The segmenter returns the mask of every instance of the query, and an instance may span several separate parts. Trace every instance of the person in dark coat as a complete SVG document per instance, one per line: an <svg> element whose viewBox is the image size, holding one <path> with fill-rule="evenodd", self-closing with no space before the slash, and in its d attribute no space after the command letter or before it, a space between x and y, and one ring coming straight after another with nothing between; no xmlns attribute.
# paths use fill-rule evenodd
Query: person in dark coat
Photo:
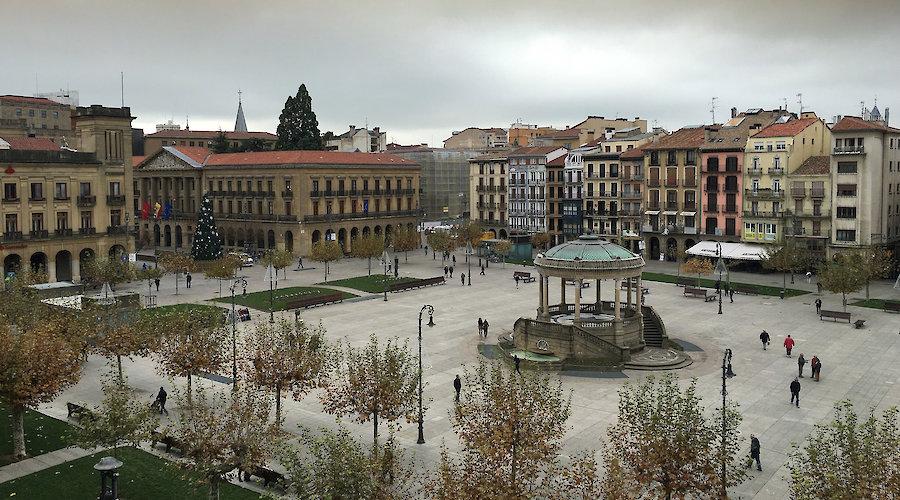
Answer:
<svg viewBox="0 0 900 500"><path fill-rule="evenodd" d="M461 278L461 283L464 287L465 283L465 273L462 273L460 274Z"/></svg>
<svg viewBox="0 0 900 500"><path fill-rule="evenodd" d="M811 376L815 378L813 379L818 382L820 378L821 361L818 357L814 355L811 361L811 368L812 372Z"/></svg>
<svg viewBox="0 0 900 500"><path fill-rule="evenodd" d="M760 456L760 444L758 439L755 435L751 435L750 456L747 465L748 468L752 466L754 460L756 461L757 469L758 471L762 471L761 467Z"/></svg>
<svg viewBox="0 0 900 500"><path fill-rule="evenodd" d="M455 254L452 255L452 261L454 265L456 263Z"/></svg>
<svg viewBox="0 0 900 500"><path fill-rule="evenodd" d="M483 331L483 322L482 318L479 317L478 320L478 327L479 335L481 335Z"/></svg>
<svg viewBox="0 0 900 500"><path fill-rule="evenodd" d="M444 274L445 278L446 278L448 274L449 268L448 266L444 266Z"/></svg>
<svg viewBox="0 0 900 500"><path fill-rule="evenodd" d="M157 396L156 401L159 405L159 413L162 414L168 415L168 410L164 407L167 399L167 394L163 387L161 386Z"/></svg>
<svg viewBox="0 0 900 500"><path fill-rule="evenodd" d="M461 380L459 375L457 374L454 380L453 384L455 391L455 401L459 403L461 388Z"/></svg>
<svg viewBox="0 0 900 500"><path fill-rule="evenodd" d="M731 304L732 302L733 304L734 290L733 288L729 288L728 292Z"/></svg>
<svg viewBox="0 0 900 500"><path fill-rule="evenodd" d="M450 278L452 278L454 270L454 266L452 264L449 268L449 274Z"/></svg>
<svg viewBox="0 0 900 500"><path fill-rule="evenodd" d="M480 275L484 276L485 274L485 269L484 265L481 265L481 270Z"/></svg>
<svg viewBox="0 0 900 500"><path fill-rule="evenodd" d="M798 378L794 377L796 378L791 382L790 386L791 398L791 403L795 403L798 408L799 406L799 395L801 387Z"/></svg>
<svg viewBox="0 0 900 500"><path fill-rule="evenodd" d="M803 353L800 353L798 360L799 376L801 378L803 378L803 370L806 363L806 360Z"/></svg>
<svg viewBox="0 0 900 500"><path fill-rule="evenodd" d="M815 303L816 311L817 315L821 313L821 309L822 303L821 299L817 298L815 301Z"/></svg>
<svg viewBox="0 0 900 500"><path fill-rule="evenodd" d="M160 280L159 278L155 278L154 281L157 293L159 290L160 284Z"/></svg>
<svg viewBox="0 0 900 500"><path fill-rule="evenodd" d="M521 359L516 355L514 355L514 362L516 374L517 373L521 375L520 368Z"/></svg>
<svg viewBox="0 0 900 500"><path fill-rule="evenodd" d="M483 322L483 333L485 340L488 336L488 332L489 324L486 318Z"/></svg>
<svg viewBox="0 0 900 500"><path fill-rule="evenodd" d="M189 272L187 273L186 274L186 286L187 288L191 288L192 280L192 276Z"/></svg>
<svg viewBox="0 0 900 500"><path fill-rule="evenodd" d="M519 282L520 280L518 275L515 275L514 277L516 285L516 289L520 288L519 287Z"/></svg>
<svg viewBox="0 0 900 500"><path fill-rule="evenodd" d="M768 333L764 330L763 330L760 335L759 337L763 345L765 351L767 346L770 342L770 337Z"/></svg>

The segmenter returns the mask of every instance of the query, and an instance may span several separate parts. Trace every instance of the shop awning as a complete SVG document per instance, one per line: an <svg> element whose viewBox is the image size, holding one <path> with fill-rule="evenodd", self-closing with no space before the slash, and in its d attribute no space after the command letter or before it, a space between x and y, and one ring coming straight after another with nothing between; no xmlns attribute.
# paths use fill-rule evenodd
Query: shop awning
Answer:
<svg viewBox="0 0 900 500"><path fill-rule="evenodd" d="M759 261L764 259L767 254L768 248L763 245L744 243L722 242L721 245L723 258L733 260ZM687 250L686 253L692 255L710 257L718 257L717 242L713 241L701 241Z"/></svg>
<svg viewBox="0 0 900 500"><path fill-rule="evenodd" d="M677 213L677 211L664 211L663 214L669 216L678 214Z"/></svg>
<svg viewBox="0 0 900 500"><path fill-rule="evenodd" d="M645 215L658 215L660 212L657 210L649 210L645 212Z"/></svg>
<svg viewBox="0 0 900 500"><path fill-rule="evenodd" d="M696 215L696 212L682 212L682 214L683 216L692 217Z"/></svg>

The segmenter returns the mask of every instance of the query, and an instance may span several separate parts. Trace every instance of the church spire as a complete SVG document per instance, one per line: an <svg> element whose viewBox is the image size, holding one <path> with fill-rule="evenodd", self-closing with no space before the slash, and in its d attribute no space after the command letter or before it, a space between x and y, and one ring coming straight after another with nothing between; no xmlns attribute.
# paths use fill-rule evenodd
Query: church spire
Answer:
<svg viewBox="0 0 900 500"><path fill-rule="evenodd" d="M246 132L248 131L243 110L242 108L241 95L242 91L238 90L239 103L234 130L236 132Z"/></svg>

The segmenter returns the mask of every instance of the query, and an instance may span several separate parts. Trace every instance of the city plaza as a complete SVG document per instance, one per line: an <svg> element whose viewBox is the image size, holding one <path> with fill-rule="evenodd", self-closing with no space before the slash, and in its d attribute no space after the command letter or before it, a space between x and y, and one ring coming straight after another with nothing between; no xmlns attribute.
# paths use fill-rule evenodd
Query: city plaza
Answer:
<svg viewBox="0 0 900 500"><path fill-rule="evenodd" d="M747 481L731 491L734 498L776 499L788 497L786 459L793 443L802 443L815 424L829 421L834 402L849 398L863 415L871 407L881 410L900 403L900 322L897 315L863 307L848 307L854 318L866 319L865 329L857 329L843 322L820 321L815 312L816 284L799 275L790 287L811 292L792 298L735 294L733 304L725 297L722 315L717 314L717 303L685 297L677 285L646 280L642 282L649 292L644 298L664 319L668 337L679 342L693 363L673 372L685 383L694 377L705 404L713 411L721 402L721 367L723 350L732 348L735 377L728 380L728 398L739 402L743 416L742 437L748 447L751 432L760 438L763 472L752 471ZM416 424L404 423L399 436L402 447L424 468L433 468L443 443L453 450L459 446L447 413L453 404L453 378L495 351L484 347L497 343L497 335L509 335L518 317L533 318L540 297L538 282L515 284L513 271L536 271L531 266L491 263L482 277L477 258L473 258L471 286L460 285L459 274L469 272L463 251L457 252L454 275L444 284L386 296L345 289L361 297L300 312L303 319L312 325L321 321L331 342L345 341L356 347L364 344L373 331L379 338L400 337L415 353L419 311L425 303L433 306L435 327L422 326L426 411L424 428L426 444L416 445ZM562 371L563 387L572 391L572 413L564 443L564 453L601 448L608 427L617 417L618 390L625 384L661 372L625 370L617 371ZM101 400L100 376L110 369L105 358L91 355L79 383L39 410L60 419L66 419L66 401L96 406ZM190 290L181 282L176 296L173 275L163 277L157 304L204 303L219 296L219 283L196 273ZM141 358L124 362L128 382L151 401L162 384L173 395L173 387L184 388L186 381L161 378L152 359ZM335 426L335 418L323 412L315 392L299 402L283 399L284 428ZM443 275L441 259L421 250L399 256L399 275L425 278ZM797 374L796 356L802 352L808 359L816 354L823 362L821 382L803 378L800 408L789 404L788 385ZM305 260L306 269L287 268L277 287L305 286L323 282L323 265ZM346 259L330 265L329 281L367 274L365 259ZM270 289L263 267L258 265L241 270L248 283L247 293ZM781 286L782 275L733 273L732 281ZM872 298L896 299L900 293L891 282L883 281L871 285ZM363 443L371 439L371 424L345 423ZM643 271L676 274L675 264L649 261ZM269 318L267 312L251 311L252 321L238 324L241 331ZM796 339L794 357L788 358L780 344L788 333ZM476 327L479 316L490 321L489 339L481 340ZM825 309L840 309L840 295L821 295ZM757 336L763 328L773 336L770 348L764 351ZM147 294L147 283L136 282L116 288ZM546 280L549 297L559 297L561 280ZM226 392L228 384L198 377L199 382ZM177 400L170 398L171 415L162 419L162 426L176 418ZM0 471L0 482L16 474L12 465ZM602 289L603 301L615 300L613 286ZM594 297L594 288L584 288L584 297ZM292 318L293 310L274 313ZM578 291L569 285L570 301ZM222 295L231 294L225 284Z"/></svg>

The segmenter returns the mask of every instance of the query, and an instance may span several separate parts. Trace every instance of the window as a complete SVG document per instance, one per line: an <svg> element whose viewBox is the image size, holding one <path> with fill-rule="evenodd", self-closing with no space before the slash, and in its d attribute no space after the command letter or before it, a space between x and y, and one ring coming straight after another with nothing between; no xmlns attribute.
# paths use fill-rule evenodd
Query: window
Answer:
<svg viewBox="0 0 900 500"><path fill-rule="evenodd" d="M659 164L659 155L658 151L651 151L650 154L650 165L658 166Z"/></svg>
<svg viewBox="0 0 900 500"><path fill-rule="evenodd" d="M836 230L836 241L852 242L856 240L856 230L842 230L838 229L840 230Z"/></svg>
<svg viewBox="0 0 900 500"><path fill-rule="evenodd" d="M79 190L80 196L90 196L91 194L91 186L90 182L81 182L79 185Z"/></svg>
<svg viewBox="0 0 900 500"><path fill-rule="evenodd" d="M857 162L838 162L837 169L838 174L853 174L857 173Z"/></svg>
<svg viewBox="0 0 900 500"><path fill-rule="evenodd" d="M17 193L17 185L14 183L4 183L4 200L15 200L18 198Z"/></svg>
<svg viewBox="0 0 900 500"><path fill-rule="evenodd" d="M112 181L114 182L109 182L109 194L113 196L121 196L121 183L117 181Z"/></svg>
<svg viewBox="0 0 900 500"><path fill-rule="evenodd" d="M22 109L18 108L20 109L16 109L16 116L22 116Z"/></svg>
<svg viewBox="0 0 900 500"><path fill-rule="evenodd" d="M40 201L44 199L43 192L43 183L30 183L30 199L34 201Z"/></svg>
<svg viewBox="0 0 900 500"><path fill-rule="evenodd" d="M57 212L56 221L57 219L56 228L59 230L64 230L69 229L68 216L68 212Z"/></svg>
<svg viewBox="0 0 900 500"><path fill-rule="evenodd" d="M18 232L17 214L6 214L5 219L5 233L9 234Z"/></svg>
<svg viewBox="0 0 900 500"><path fill-rule="evenodd" d="M285 201L285 214L288 215L292 215L292 202L290 201ZM355 205L355 200L354 203Z"/></svg>
<svg viewBox="0 0 900 500"><path fill-rule="evenodd" d="M671 150L667 152L667 160L666 164L669 166L672 166L677 164L676 157L676 151L672 150Z"/></svg>
<svg viewBox="0 0 900 500"><path fill-rule="evenodd" d="M34 117L35 115L35 111L34 109L30 109L29 108L28 113L30 117Z"/></svg>
<svg viewBox="0 0 900 500"><path fill-rule="evenodd" d="M783 141L777 141L775 147L776 150L780 150L781 151L786 150L786 143Z"/></svg>
<svg viewBox="0 0 900 500"><path fill-rule="evenodd" d="M110 211L110 226L117 227L122 225L122 219L121 210L117 209Z"/></svg>
<svg viewBox="0 0 900 500"><path fill-rule="evenodd" d="M47 118L47 111L45 110L41 110L41 117L43 118Z"/></svg>
<svg viewBox="0 0 900 500"><path fill-rule="evenodd" d="M755 143L754 144L754 151L763 151L765 150L764 145L762 142L757 142Z"/></svg>
<svg viewBox="0 0 900 500"><path fill-rule="evenodd" d="M856 197L857 188L856 184L837 184L837 197Z"/></svg>
<svg viewBox="0 0 900 500"><path fill-rule="evenodd" d="M84 229L92 228L93 226L92 211L81 211L81 228Z"/></svg>
<svg viewBox="0 0 900 500"><path fill-rule="evenodd" d="M775 156L773 160L773 168L777 169L781 169L781 157L777 156Z"/></svg>
<svg viewBox="0 0 900 500"><path fill-rule="evenodd" d="M760 158L758 157L753 157L752 162L752 168L758 170L760 167Z"/></svg>
<svg viewBox="0 0 900 500"><path fill-rule="evenodd" d="M59 118L59 113L58 111L54 111L53 114L53 118Z"/></svg>
<svg viewBox="0 0 900 500"><path fill-rule="evenodd" d="M32 213L32 226L31 231L42 231L44 228L44 214L40 212L35 212L37 213Z"/></svg>
<svg viewBox="0 0 900 500"><path fill-rule="evenodd" d="M836 217L843 219L856 219L856 207L836 207Z"/></svg>
<svg viewBox="0 0 900 500"><path fill-rule="evenodd" d="M687 150L686 153L685 160L685 164L688 165L697 165L696 151L692 150Z"/></svg>

